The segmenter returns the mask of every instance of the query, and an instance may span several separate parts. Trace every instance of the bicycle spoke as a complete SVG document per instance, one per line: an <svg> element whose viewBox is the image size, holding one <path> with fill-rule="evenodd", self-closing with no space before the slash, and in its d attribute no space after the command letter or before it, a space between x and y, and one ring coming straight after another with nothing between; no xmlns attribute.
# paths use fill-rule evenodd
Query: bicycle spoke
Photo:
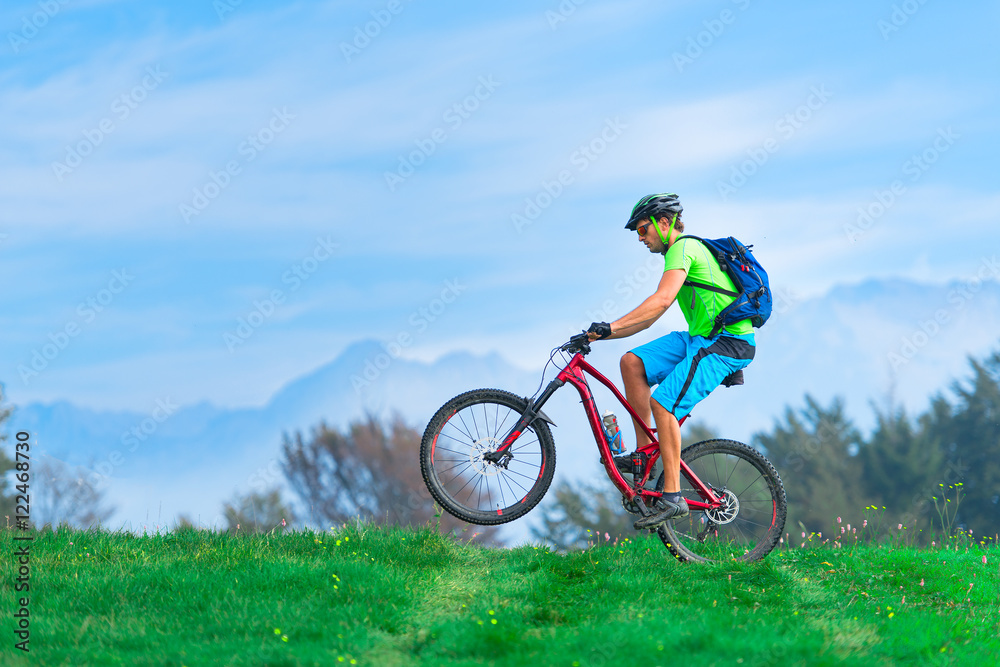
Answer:
<svg viewBox="0 0 1000 667"><path fill-rule="evenodd" d="M497 451L503 439L519 420L527 406L525 399L501 390L483 389L458 396L438 410L425 432L421 445L421 471L432 495L446 511L465 521L487 525L503 523L517 518L536 506L551 483L555 460L555 454L548 425L540 421L528 427L514 439L504 458L493 462L488 455Z"/></svg>
<svg viewBox="0 0 1000 667"><path fill-rule="evenodd" d="M467 440L462 440L451 435L447 433L442 432L439 436L445 438L447 438L463 446L468 447L472 445L474 441L470 436L466 436Z"/></svg>
<svg viewBox="0 0 1000 667"><path fill-rule="evenodd" d="M441 472L446 472L454 468L455 466L463 464L467 466L472 467L472 462L468 456L462 456L457 459L438 459L438 463L455 464L449 467L442 468Z"/></svg>
<svg viewBox="0 0 1000 667"><path fill-rule="evenodd" d="M454 495L459 495L471 482L472 484L473 479L477 479L476 477L470 477L463 486L456 491ZM480 481L482 478L482 476L477 476ZM474 491L475 487L474 485L473 489ZM471 497L471 491L470 494Z"/></svg>
<svg viewBox="0 0 1000 667"><path fill-rule="evenodd" d="M490 510L496 509L495 503L493 499L493 486L489 482L489 478L484 478L484 487L486 488L487 494L488 506ZM503 499L502 488L501 489L501 500Z"/></svg>
<svg viewBox="0 0 1000 667"><path fill-rule="evenodd" d="M745 524L750 524L758 527L765 530L770 527L770 524L766 524L762 523L746 518L742 516L737 521L741 521Z"/></svg>
<svg viewBox="0 0 1000 667"><path fill-rule="evenodd" d="M483 477L483 482L482 487L485 491L486 497L486 508L493 511L495 508L495 503L493 498L494 488L490 481L491 478Z"/></svg>
<svg viewBox="0 0 1000 667"><path fill-rule="evenodd" d="M436 448L440 451L444 451L453 453L457 454L461 456L466 456L468 451L467 449L465 452L457 450L447 448L440 445ZM465 444L458 441L455 441L461 444Z"/></svg>
<svg viewBox="0 0 1000 667"><path fill-rule="evenodd" d="M462 447L463 451L439 444L436 450L461 457L457 459L437 458L438 462L444 464L438 474L449 476L452 481L463 482L461 487L455 491L456 496L468 490L470 501L475 495L477 507L482 509L484 500L489 504L489 510L495 510L493 493L499 494L501 503L508 503L508 494L516 497L514 501L527 495L538 477L542 455L538 437L526 440L520 437L510 449L515 458L510 465L518 465L522 470L509 467L496 476L495 483L489 479L490 475L483 475L468 459L474 449L475 437L486 433L487 437L496 436L494 440L498 439L514 411L508 409L501 420L499 413L501 408L497 404L493 415L487 412L488 404L482 403L483 415L477 417L476 412L460 411L456 413L464 430L453 420L452 425L469 441L464 441L448 433L438 434ZM470 470L473 474L468 480L464 477ZM523 472L525 465L531 472ZM527 485L520 483L523 479Z"/></svg>
<svg viewBox="0 0 1000 667"><path fill-rule="evenodd" d="M501 500L503 504L503 510L510 505L507 504L506 495L504 492L504 481L506 481L507 476L502 474L498 477L497 484L501 496ZM508 482L508 487L511 497L515 495Z"/></svg>
<svg viewBox="0 0 1000 667"><path fill-rule="evenodd" d="M507 472L513 475L517 475L521 477L522 477L530 482L534 482L534 478L528 475L526 475L517 471L509 470Z"/></svg>
<svg viewBox="0 0 1000 667"><path fill-rule="evenodd" d="M473 428L469 428L468 423L465 419L465 416L461 411L457 413L463 425L467 429L471 442L477 442L480 438L477 426L476 425L473 412L468 413L473 424Z"/></svg>
<svg viewBox="0 0 1000 667"><path fill-rule="evenodd" d="M743 494L752 486L762 479L762 476L758 473L757 477L750 481L747 485L743 490L736 494L739 497L743 497Z"/></svg>
<svg viewBox="0 0 1000 667"><path fill-rule="evenodd" d="M512 411L508 410L508 412L506 413L502 422L498 424L497 429L498 434L506 432L503 429L507 423L507 419L513 414L517 414ZM499 405L498 410L499 412Z"/></svg>
<svg viewBox="0 0 1000 667"><path fill-rule="evenodd" d="M474 409L470 409L468 414L473 425L473 429L476 437L475 440L477 442L483 439L482 438Z"/></svg>
<svg viewBox="0 0 1000 667"><path fill-rule="evenodd" d="M514 495L513 489L510 486L512 483L517 485L521 490L527 493L527 489L526 489L517 482L517 480L511 479L510 475L502 475L501 478L508 483L508 487ZM530 480L528 481L533 481L532 478L528 478L524 475L520 475Z"/></svg>
<svg viewBox="0 0 1000 667"><path fill-rule="evenodd" d="M456 468L463 465L467 468L472 467L472 464L467 460L463 461L459 461L449 468L446 468L439 472L445 473L450 472ZM454 474L453 478L457 478L459 476Z"/></svg>
<svg viewBox="0 0 1000 667"><path fill-rule="evenodd" d="M464 419L460 413L456 413L452 418L446 425L451 426L456 430L466 436L470 442L474 442L475 438L470 433L467 425L465 424ZM466 430L464 432L454 421L454 416L457 416L462 423Z"/></svg>
<svg viewBox="0 0 1000 667"><path fill-rule="evenodd" d="M779 479L766 475L769 464L759 453L744 445L730 441L712 440L695 446L683 457L696 478L715 491L721 502L720 507L692 512L688 517L665 524L659 536L678 558L700 560L757 560L771 550L779 537L784 521L784 498ZM690 497L699 498L693 482L682 486L682 491Z"/></svg>
<svg viewBox="0 0 1000 667"><path fill-rule="evenodd" d="M733 522L733 526L735 530L739 532L744 539L741 541L745 544L753 544L753 543L740 526L737 522Z"/></svg>
<svg viewBox="0 0 1000 667"><path fill-rule="evenodd" d="M482 506L482 486L483 478L480 476L477 481L473 488L473 492L478 492L476 506L477 508Z"/></svg>
<svg viewBox="0 0 1000 667"><path fill-rule="evenodd" d="M502 476L501 482L507 482L508 489L512 498L512 504L517 501L518 497L524 497L528 491L521 487L518 483L518 486L524 493L520 495L514 490L511 484L512 480L507 476ZM502 489L502 483L501 484Z"/></svg>
<svg viewBox="0 0 1000 667"><path fill-rule="evenodd" d="M724 483L724 488L729 488L732 476L735 472L737 464L733 464L733 466L726 476ZM728 456L725 462L729 463Z"/></svg>
<svg viewBox="0 0 1000 667"><path fill-rule="evenodd" d="M516 449L513 445L511 448L512 453L516 453L527 448L531 447L532 444L537 445L539 440L535 439L535 440L523 443L517 446ZM536 451L538 447L532 448L532 452Z"/></svg>

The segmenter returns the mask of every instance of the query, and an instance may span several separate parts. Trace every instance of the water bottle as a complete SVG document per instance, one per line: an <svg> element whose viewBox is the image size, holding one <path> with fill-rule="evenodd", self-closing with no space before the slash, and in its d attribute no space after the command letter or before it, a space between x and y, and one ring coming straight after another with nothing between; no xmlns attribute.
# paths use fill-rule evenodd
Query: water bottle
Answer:
<svg viewBox="0 0 1000 667"><path fill-rule="evenodd" d="M624 449L622 445L622 436L615 415L610 410L606 410L602 417L602 419L610 448L613 454L617 455L622 453Z"/></svg>

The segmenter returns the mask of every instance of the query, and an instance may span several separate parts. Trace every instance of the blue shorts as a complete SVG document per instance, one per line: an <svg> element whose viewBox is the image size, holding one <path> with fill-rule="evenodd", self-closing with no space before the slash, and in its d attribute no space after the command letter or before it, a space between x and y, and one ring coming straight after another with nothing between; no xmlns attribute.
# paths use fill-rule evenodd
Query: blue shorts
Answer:
<svg viewBox="0 0 1000 667"><path fill-rule="evenodd" d="M675 416L678 420L690 413L693 407L718 387L726 376L749 365L755 354L755 340L753 334L742 335L720 334L713 338L691 335L686 332L676 331L631 350L644 364L648 386L658 385L652 395L657 402Z"/></svg>

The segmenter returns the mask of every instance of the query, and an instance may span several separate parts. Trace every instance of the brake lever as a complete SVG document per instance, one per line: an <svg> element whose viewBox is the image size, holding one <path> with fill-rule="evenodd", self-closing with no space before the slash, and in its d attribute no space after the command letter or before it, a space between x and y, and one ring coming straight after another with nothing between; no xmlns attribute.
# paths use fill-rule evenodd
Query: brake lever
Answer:
<svg viewBox="0 0 1000 667"><path fill-rule="evenodd" d="M569 341L560 348L561 350L569 352L574 352L578 351L585 355L589 354L591 350L588 333L583 331L583 333L572 336Z"/></svg>

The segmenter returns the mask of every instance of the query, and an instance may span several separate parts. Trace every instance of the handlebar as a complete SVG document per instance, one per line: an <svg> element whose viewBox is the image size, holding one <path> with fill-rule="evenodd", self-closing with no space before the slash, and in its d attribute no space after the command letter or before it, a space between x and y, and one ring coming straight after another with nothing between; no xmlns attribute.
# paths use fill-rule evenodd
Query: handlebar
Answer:
<svg viewBox="0 0 1000 667"><path fill-rule="evenodd" d="M579 353L585 356L591 352L589 337L587 332L583 332L583 333L572 336L569 341L561 346L560 350L571 353Z"/></svg>

